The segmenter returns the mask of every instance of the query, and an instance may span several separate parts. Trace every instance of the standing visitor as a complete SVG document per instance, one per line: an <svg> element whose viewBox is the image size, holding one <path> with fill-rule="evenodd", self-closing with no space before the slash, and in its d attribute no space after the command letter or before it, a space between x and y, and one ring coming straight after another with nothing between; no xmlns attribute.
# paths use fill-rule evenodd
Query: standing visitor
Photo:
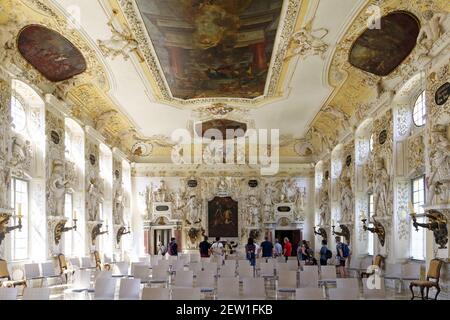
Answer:
<svg viewBox="0 0 450 320"><path fill-rule="evenodd" d="M268 258L272 258L274 246L273 246L272 242L269 241L267 236L266 236L260 246L261 246L262 250L262 258L266 258L266 262Z"/></svg>
<svg viewBox="0 0 450 320"><path fill-rule="evenodd" d="M286 262L288 259L292 254L292 245L289 241L288 237L285 237L284 240L284 246L283 255L285 256Z"/></svg>
<svg viewBox="0 0 450 320"><path fill-rule="evenodd" d="M320 265L327 265L327 260L332 258L332 254L331 250L328 249L327 244L327 240L322 240L322 246L320 250Z"/></svg>
<svg viewBox="0 0 450 320"><path fill-rule="evenodd" d="M169 244L169 255L174 256L178 256L178 246L174 237L173 238L172 236L171 241Z"/></svg>
<svg viewBox="0 0 450 320"><path fill-rule="evenodd" d="M248 241L247 245L245 247L246 255L248 261L249 259L251 267L252 266L255 267L256 261L256 251L257 249L255 244L253 238L249 238Z"/></svg>
<svg viewBox="0 0 450 320"><path fill-rule="evenodd" d="M210 251L211 245L208 241L208 237L206 236L205 236L203 241L199 243L200 256L203 257L210 257Z"/></svg>
<svg viewBox="0 0 450 320"><path fill-rule="evenodd" d="M224 249L223 245L220 241L220 237L216 237L215 239L216 241L212 244L211 249L212 257L213 255L213 260L219 263L219 265L221 265L223 261L222 262L222 257L224 253Z"/></svg>
<svg viewBox="0 0 450 320"><path fill-rule="evenodd" d="M349 255L349 247L345 243L341 242L341 238L342 237L338 236L334 239L336 240L336 244L337 258L339 273L342 279L347 277L346 269L345 268L346 264L346 260Z"/></svg>
<svg viewBox="0 0 450 320"><path fill-rule="evenodd" d="M279 242L278 238L275 239L274 252L274 256L276 257L280 257L282 256L282 252L283 252L282 246Z"/></svg>

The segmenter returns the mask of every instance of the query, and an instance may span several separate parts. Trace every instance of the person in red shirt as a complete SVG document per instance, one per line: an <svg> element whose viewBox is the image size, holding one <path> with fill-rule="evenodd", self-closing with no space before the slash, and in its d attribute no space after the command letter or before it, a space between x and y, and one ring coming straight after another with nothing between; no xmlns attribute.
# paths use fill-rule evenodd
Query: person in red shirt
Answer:
<svg viewBox="0 0 450 320"><path fill-rule="evenodd" d="M284 247L283 254L285 257L287 262L289 256L291 256L292 252L292 245L287 237L285 237L284 240Z"/></svg>

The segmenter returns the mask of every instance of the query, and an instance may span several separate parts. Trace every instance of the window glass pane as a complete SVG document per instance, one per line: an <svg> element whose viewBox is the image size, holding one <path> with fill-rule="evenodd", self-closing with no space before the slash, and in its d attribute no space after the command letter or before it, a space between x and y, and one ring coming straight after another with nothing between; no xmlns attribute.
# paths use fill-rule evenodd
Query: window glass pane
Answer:
<svg viewBox="0 0 450 320"><path fill-rule="evenodd" d="M370 255L374 255L374 234L370 232L368 232L368 254ZM374 198L373 194L369 194L368 201L369 202L368 205L369 211L368 213L369 221L371 221L371 217L373 216L374 212Z"/></svg>
<svg viewBox="0 0 450 320"><path fill-rule="evenodd" d="M415 103L413 110L413 120L415 125L421 127L419 126L423 126L426 122L426 99L425 90L418 98Z"/></svg>
<svg viewBox="0 0 450 320"><path fill-rule="evenodd" d="M11 108L12 122L14 126L14 130L18 132L20 132L24 130L26 125L26 115L24 107L18 99L14 97L11 97Z"/></svg>
<svg viewBox="0 0 450 320"><path fill-rule="evenodd" d="M26 181L14 178L12 180L13 199L13 203L15 211L15 215L13 219L12 219L14 227L19 224L19 220L18 216L21 215L21 222L22 228L13 230L11 234L11 252L12 260L20 260L28 258L28 211L29 211L28 204L28 182Z"/></svg>
<svg viewBox="0 0 450 320"><path fill-rule="evenodd" d="M425 233L425 229L419 227L417 231L411 224L411 256L413 259L424 260L425 254L425 240L426 242ZM417 214L423 214L424 212L423 206L425 203L425 198L424 177L420 177L412 181L412 201L414 209ZM425 223L426 219L422 217L417 218L417 222L421 223Z"/></svg>

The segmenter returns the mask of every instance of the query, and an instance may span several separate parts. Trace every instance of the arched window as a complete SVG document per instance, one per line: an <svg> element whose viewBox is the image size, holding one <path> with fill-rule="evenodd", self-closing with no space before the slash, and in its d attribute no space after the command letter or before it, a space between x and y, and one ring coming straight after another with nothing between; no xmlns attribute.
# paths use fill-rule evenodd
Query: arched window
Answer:
<svg viewBox="0 0 450 320"><path fill-rule="evenodd" d="M420 127L426 124L426 100L425 91L423 91L419 96L416 101L413 110L413 121L416 126Z"/></svg>
<svg viewBox="0 0 450 320"><path fill-rule="evenodd" d="M21 132L25 129L26 125L26 114L25 109L21 102L17 98L13 96L12 98L11 96L11 109L12 121L14 128L15 132Z"/></svg>
<svg viewBox="0 0 450 320"><path fill-rule="evenodd" d="M373 142L374 134L371 134L369 141L369 152L372 152L373 150Z"/></svg>

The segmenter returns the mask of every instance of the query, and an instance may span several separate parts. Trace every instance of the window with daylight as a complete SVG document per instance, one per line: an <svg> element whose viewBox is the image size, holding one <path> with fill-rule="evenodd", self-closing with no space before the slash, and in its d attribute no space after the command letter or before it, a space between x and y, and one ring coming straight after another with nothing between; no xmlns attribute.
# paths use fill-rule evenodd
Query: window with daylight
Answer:
<svg viewBox="0 0 450 320"><path fill-rule="evenodd" d="M411 223L411 238L410 236L411 244L411 255L412 259L421 260L425 260L425 250L426 246L425 243L426 239L425 234L425 228L418 228L418 232ZM412 202L415 214L424 214L424 210L422 206L425 204L425 178L426 177L422 176L413 180L412 181ZM421 223L425 223L425 217L420 217L422 218L417 218L417 222Z"/></svg>
<svg viewBox="0 0 450 320"><path fill-rule="evenodd" d="M369 152L372 152L373 150L373 136L374 136L372 133L369 139Z"/></svg>
<svg viewBox="0 0 450 320"><path fill-rule="evenodd" d="M73 226L73 195L69 193L65 193L65 205L64 209L65 213L65 216L67 220L66 225L66 227L69 227ZM73 240L74 232L70 231L64 233L64 247L65 251L64 252L66 256L72 256L73 254Z"/></svg>
<svg viewBox="0 0 450 320"><path fill-rule="evenodd" d="M21 132L25 129L26 125L26 114L24 106L22 104L16 97L12 96L11 99L11 109L12 123L14 127L13 127L16 132Z"/></svg>
<svg viewBox="0 0 450 320"><path fill-rule="evenodd" d="M373 194L369 194L368 197L368 213L369 221L371 221L374 213L374 198ZM374 255L374 235L372 232L368 232L368 254L370 255Z"/></svg>
<svg viewBox="0 0 450 320"><path fill-rule="evenodd" d="M102 232L106 230L106 221L104 221L104 214L103 207L103 203L99 203L98 207L99 219L101 222L102 220L102 226L101 230ZM105 241L106 235L102 235L98 236L99 241L98 242L98 248L100 253L103 253L105 248Z"/></svg>
<svg viewBox="0 0 450 320"><path fill-rule="evenodd" d="M28 258L28 240L29 236L28 223L28 213L29 209L28 200L28 182L24 180L16 178L12 178L11 189L11 202L13 205L15 212L14 217L12 220L12 225L18 225L19 221L18 215L22 216L21 220L22 226L21 230L17 229L11 232L11 256L12 260L23 260Z"/></svg>
<svg viewBox="0 0 450 320"><path fill-rule="evenodd" d="M415 125L419 127L425 125L426 121L426 95L424 90L417 99L414 106L413 111L413 120Z"/></svg>

